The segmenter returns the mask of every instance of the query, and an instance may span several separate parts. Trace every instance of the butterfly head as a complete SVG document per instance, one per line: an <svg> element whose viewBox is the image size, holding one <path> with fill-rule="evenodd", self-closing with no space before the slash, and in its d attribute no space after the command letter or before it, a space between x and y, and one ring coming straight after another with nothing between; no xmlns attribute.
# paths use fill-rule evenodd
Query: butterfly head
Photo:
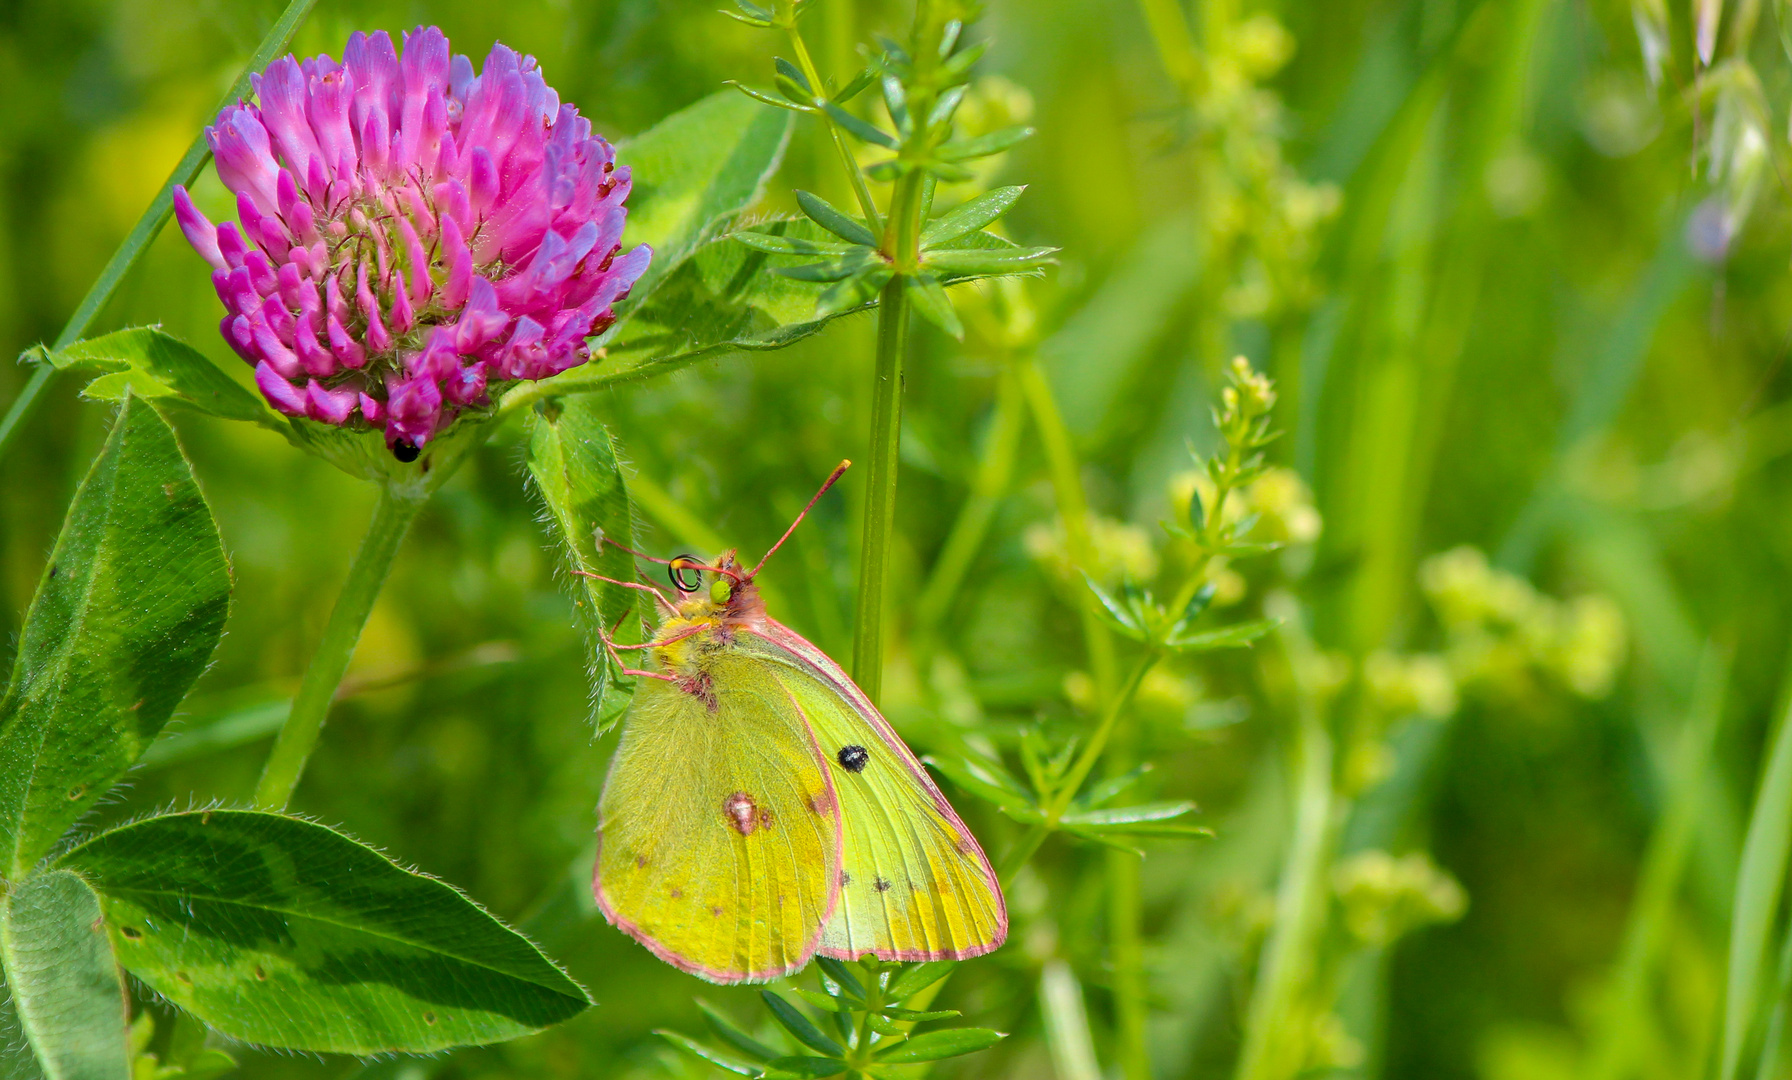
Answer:
<svg viewBox="0 0 1792 1080"><path fill-rule="evenodd" d="M725 551L713 564L706 564L690 555L676 557L668 563L668 577L683 598L677 606L679 618L693 621L716 620L725 626L753 621L764 614L763 602L753 581L754 570L742 568L734 550Z"/></svg>

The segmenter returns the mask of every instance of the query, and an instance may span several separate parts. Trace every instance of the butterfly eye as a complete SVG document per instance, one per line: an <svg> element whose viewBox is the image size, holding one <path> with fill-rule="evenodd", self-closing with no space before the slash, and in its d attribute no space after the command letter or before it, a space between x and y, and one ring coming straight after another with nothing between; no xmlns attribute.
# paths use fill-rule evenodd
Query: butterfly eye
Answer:
<svg viewBox="0 0 1792 1080"><path fill-rule="evenodd" d="M701 571L694 567L700 561L693 555L685 554L673 558L668 565L668 575L674 587L682 593L689 594L696 593L701 587L702 582ZM686 574L693 575L687 578Z"/></svg>
<svg viewBox="0 0 1792 1080"><path fill-rule="evenodd" d="M719 577L711 583L710 594L712 602L719 605L725 604L731 599L732 587L729 581L724 578Z"/></svg>

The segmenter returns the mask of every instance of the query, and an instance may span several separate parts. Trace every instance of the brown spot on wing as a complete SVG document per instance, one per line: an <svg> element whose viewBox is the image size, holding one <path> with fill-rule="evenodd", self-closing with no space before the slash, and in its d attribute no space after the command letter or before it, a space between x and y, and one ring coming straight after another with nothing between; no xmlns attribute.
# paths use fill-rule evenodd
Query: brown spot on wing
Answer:
<svg viewBox="0 0 1792 1080"><path fill-rule="evenodd" d="M742 791L735 791L724 800L723 811L728 824L743 836L750 836L765 820L765 813L759 809L753 796L749 793Z"/></svg>

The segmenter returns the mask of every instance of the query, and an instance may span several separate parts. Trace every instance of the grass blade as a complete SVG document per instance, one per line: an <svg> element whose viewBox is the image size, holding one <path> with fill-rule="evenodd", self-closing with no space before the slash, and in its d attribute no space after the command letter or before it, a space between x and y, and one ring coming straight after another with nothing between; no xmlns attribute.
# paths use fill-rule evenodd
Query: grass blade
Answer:
<svg viewBox="0 0 1792 1080"><path fill-rule="evenodd" d="M1783 703L1769 742L1767 759L1750 818L1738 874L1731 933L1722 1034L1720 1080L1736 1080L1756 1031L1765 967L1785 879L1788 855L1792 853L1792 721L1792 705Z"/></svg>
<svg viewBox="0 0 1792 1080"><path fill-rule="evenodd" d="M175 185L190 185L210 159L210 150L202 131L196 136L159 191L89 289L51 347L57 352L80 340L118 287L172 216L172 190ZM298 27L317 0L291 0L260 43L241 74L219 102L212 115L248 93L250 75L260 71L287 48ZM54 372L47 364L36 369L0 423L0 459L33 411Z"/></svg>

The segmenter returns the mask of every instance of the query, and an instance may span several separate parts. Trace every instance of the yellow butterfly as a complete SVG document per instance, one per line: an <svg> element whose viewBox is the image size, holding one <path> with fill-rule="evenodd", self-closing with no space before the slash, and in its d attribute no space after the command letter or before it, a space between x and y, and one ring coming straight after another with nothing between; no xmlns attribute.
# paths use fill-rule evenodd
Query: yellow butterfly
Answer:
<svg viewBox="0 0 1792 1080"><path fill-rule="evenodd" d="M843 462L757 567L743 571L731 550L708 566L688 556L666 561L679 603L646 584L617 582L655 595L663 617L654 640L640 646L606 645L620 663L619 648L650 650L654 670L623 670L641 678L602 793L594 895L607 920L681 970L721 983L767 980L802 969L815 953L848 960L869 953L890 961L962 959L987 953L1004 942L1009 924L999 883L984 853L927 773L865 695L827 655L768 615L753 581L758 571L850 463Z"/></svg>

